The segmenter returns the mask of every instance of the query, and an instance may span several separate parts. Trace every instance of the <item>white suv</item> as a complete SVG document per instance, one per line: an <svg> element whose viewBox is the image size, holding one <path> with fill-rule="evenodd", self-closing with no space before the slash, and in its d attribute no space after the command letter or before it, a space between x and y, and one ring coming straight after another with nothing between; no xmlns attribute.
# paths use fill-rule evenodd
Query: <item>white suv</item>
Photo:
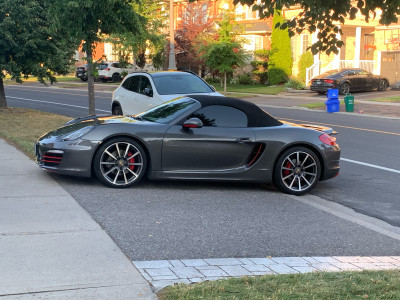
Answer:
<svg viewBox="0 0 400 300"><path fill-rule="evenodd" d="M182 96L195 94L224 96L216 92L214 88L204 81L198 76L192 73L175 71L162 71L153 73L139 72L128 75L114 92L112 98L112 114L117 115L135 115L145 111L172 99Z"/></svg>
<svg viewBox="0 0 400 300"><path fill-rule="evenodd" d="M120 81L122 77L120 73L125 72L129 74L135 71L136 67L131 64L129 64L124 68L120 68L119 63L117 62L104 62L98 65L98 71L99 77L103 82L107 82L109 80L116 82Z"/></svg>

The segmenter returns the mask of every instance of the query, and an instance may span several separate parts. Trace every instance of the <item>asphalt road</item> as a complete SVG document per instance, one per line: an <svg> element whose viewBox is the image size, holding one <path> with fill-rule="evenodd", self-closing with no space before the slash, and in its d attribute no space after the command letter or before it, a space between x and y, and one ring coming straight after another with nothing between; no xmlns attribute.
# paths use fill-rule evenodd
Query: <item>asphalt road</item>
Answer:
<svg viewBox="0 0 400 300"><path fill-rule="evenodd" d="M388 237L304 204L276 191L273 187L265 189L257 185L247 184L146 181L132 189L108 189L93 179L81 179L62 176L54 176L112 237L129 257L134 260L227 257L237 257L332 255L400 255L400 241ZM338 142L342 149L341 175L336 178L320 183L312 193L324 199L342 204L364 214L375 217L400 227L400 162L398 156L400 145L400 120L387 119L355 115L329 114L321 112L276 108L267 108L277 118L300 123L315 123L326 124L338 131ZM6 93L9 106L19 106L54 112L69 116L82 116L87 114L87 97L85 91L34 88L6 87ZM99 114L109 112L111 93L96 93L96 107ZM359 163L371 164L366 166Z"/></svg>

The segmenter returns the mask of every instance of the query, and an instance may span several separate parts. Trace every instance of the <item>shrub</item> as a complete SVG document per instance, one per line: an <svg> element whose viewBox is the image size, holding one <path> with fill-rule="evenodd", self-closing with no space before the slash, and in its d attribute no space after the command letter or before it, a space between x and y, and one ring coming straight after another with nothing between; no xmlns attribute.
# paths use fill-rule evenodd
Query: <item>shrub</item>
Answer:
<svg viewBox="0 0 400 300"><path fill-rule="evenodd" d="M298 75L299 79L303 82L305 82L306 78L306 69L311 66L312 66L314 62L314 58L311 52L307 51L300 56L298 68L299 69L299 73Z"/></svg>
<svg viewBox="0 0 400 300"><path fill-rule="evenodd" d="M243 74L238 76L238 83L241 84L246 85L250 85L254 84L254 81L251 75L247 73Z"/></svg>
<svg viewBox="0 0 400 300"><path fill-rule="evenodd" d="M259 82L260 84L265 85L268 80L268 71L256 70L254 70L253 73L256 78Z"/></svg>
<svg viewBox="0 0 400 300"><path fill-rule="evenodd" d="M300 80L296 78L290 78L286 84L285 83L285 87L290 88L296 89L297 90L301 90L305 88L304 83Z"/></svg>
<svg viewBox="0 0 400 300"><path fill-rule="evenodd" d="M269 59L270 51L271 50L263 49L258 49L260 50L255 50L254 53L255 57L258 59L263 61L267 61Z"/></svg>
<svg viewBox="0 0 400 300"><path fill-rule="evenodd" d="M206 76L205 81L210 84L220 83L220 78L212 77L207 77Z"/></svg>
<svg viewBox="0 0 400 300"><path fill-rule="evenodd" d="M274 67L270 67L268 71L268 76L269 84L271 85L275 85L283 83L285 83L287 79L287 76L284 70L279 68Z"/></svg>

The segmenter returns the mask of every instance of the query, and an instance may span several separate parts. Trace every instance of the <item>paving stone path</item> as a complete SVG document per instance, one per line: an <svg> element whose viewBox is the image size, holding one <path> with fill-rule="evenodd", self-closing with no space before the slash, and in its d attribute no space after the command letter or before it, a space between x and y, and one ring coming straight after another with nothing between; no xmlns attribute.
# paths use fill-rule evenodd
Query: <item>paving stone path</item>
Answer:
<svg viewBox="0 0 400 300"><path fill-rule="evenodd" d="M190 283L234 277L274 274L291 274L295 273L345 271L377 270L400 269L400 256L381 256L377 257L345 256L334 256L332 257L282 257L260 258L222 258L200 259L165 260L143 261L133 261L133 263L144 277L147 280L158 290L175 283Z"/></svg>

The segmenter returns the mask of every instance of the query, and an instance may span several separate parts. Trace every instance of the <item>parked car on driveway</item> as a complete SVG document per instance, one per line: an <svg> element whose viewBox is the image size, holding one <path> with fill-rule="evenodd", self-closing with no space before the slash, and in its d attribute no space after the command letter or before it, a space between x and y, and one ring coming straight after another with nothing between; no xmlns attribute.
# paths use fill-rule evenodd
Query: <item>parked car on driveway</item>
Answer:
<svg viewBox="0 0 400 300"><path fill-rule="evenodd" d="M122 73L127 72L125 73L129 74L135 71L135 67L131 64L127 64L126 67L122 68L118 62L104 62L98 65L99 80L100 79L104 82L106 82L110 80L114 82L118 82L123 78Z"/></svg>
<svg viewBox="0 0 400 300"><path fill-rule="evenodd" d="M374 75L367 71L360 69L356 68L352 69L332 70L322 74L312 80L310 88L311 91L315 91L321 94L326 93L330 89L338 89L340 94L345 94L350 92L359 91L366 91L376 89L379 91L384 91L389 87L389 82L387 78L382 76Z"/></svg>
<svg viewBox="0 0 400 300"><path fill-rule="evenodd" d="M215 92L215 89L198 76L190 72L170 71L162 71L153 73L141 72L136 72L127 76L118 88L114 92L112 98L112 114L117 115L134 115L140 113L172 99L182 96L196 94L206 95L223 96L222 94Z"/></svg>
<svg viewBox="0 0 400 300"><path fill-rule="evenodd" d="M85 65L79 66L76 68L75 76L83 81L87 81L88 80L87 73L87 64L83 64Z"/></svg>
<svg viewBox="0 0 400 300"><path fill-rule="evenodd" d="M90 116L73 120L67 123L62 127L41 137L36 143L36 157L40 166L50 172L79 176L90 176L94 173L99 181L110 187L123 188L137 184L145 176L151 179L218 180L267 183L272 182L283 192L296 195L301 195L312 190L319 181L333 178L339 174L340 148L336 143L336 139L330 136L332 129L315 125L298 125L279 121L252 103L232 98L201 95L191 95L177 98L136 116Z"/></svg>

